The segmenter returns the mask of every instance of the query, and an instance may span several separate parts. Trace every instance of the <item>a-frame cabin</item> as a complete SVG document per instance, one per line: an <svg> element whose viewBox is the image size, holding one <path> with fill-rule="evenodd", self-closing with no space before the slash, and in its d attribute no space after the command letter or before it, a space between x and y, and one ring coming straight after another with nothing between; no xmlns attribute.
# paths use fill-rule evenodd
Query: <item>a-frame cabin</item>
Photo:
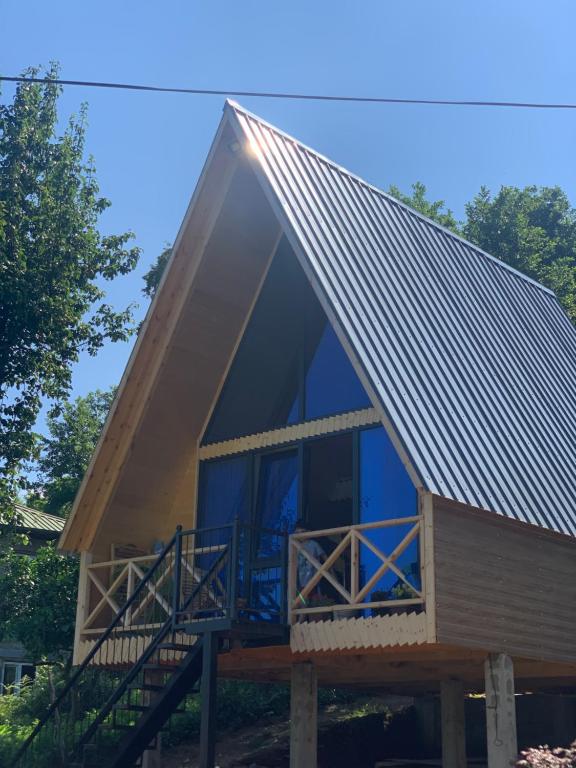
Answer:
<svg viewBox="0 0 576 768"><path fill-rule="evenodd" d="M572 688L576 683L576 332L551 292L232 103L228 104L174 247L171 261L143 326L103 434L62 537L61 548L82 553L75 650L78 680L114 670L118 686L103 697L101 713L85 718L60 753L81 764L106 726L117 736L112 752L97 765L130 766L197 680L203 688L202 767L213 766L214 676L292 682L292 766L315 766L316 684L358 686L411 694L440 692L442 697L444 766L464 766L464 693L486 691L489 767L507 766L516 754L515 691ZM18 764L32 764L34 748L50 730L50 717L31 739Z"/></svg>

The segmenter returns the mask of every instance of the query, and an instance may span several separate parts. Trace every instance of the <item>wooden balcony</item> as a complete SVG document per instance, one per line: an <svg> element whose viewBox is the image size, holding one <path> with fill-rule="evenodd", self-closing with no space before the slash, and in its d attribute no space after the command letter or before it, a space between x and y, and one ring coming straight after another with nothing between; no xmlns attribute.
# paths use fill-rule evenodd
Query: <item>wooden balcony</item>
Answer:
<svg viewBox="0 0 576 768"><path fill-rule="evenodd" d="M290 626L290 649L296 653L423 643L430 639L426 602L427 577L422 515L286 535L275 531L258 530L256 539L250 526L229 526L225 530L179 531L170 550L162 554L116 559L84 565L82 576L84 595L78 627L76 663L86 657L112 622L116 622L113 637L101 647L93 662L106 665L127 663L139 655L156 632L170 619L181 632L202 631L206 623L225 632L239 626L247 632L261 625Z"/></svg>
<svg viewBox="0 0 576 768"><path fill-rule="evenodd" d="M292 651L298 653L423 643L428 641L428 618L426 614L426 562L423 515L294 534L290 538L288 598Z"/></svg>

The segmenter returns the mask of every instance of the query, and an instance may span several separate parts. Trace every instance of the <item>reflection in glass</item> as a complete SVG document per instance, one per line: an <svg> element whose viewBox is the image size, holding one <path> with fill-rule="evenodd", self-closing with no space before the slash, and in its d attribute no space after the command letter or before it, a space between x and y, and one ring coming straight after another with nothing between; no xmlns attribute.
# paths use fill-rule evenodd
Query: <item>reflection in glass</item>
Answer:
<svg viewBox="0 0 576 768"><path fill-rule="evenodd" d="M283 240L275 255L232 365L204 438L204 443L212 443L235 437L262 432L300 421L300 400L299 389L302 318L301 308L313 300L312 290L287 242Z"/></svg>
<svg viewBox="0 0 576 768"><path fill-rule="evenodd" d="M359 523L367 523L417 515L417 492L384 428L380 427L360 431ZM372 589L367 601L377 601L389 599L412 599L416 596L393 569L389 569ZM365 530L364 535L386 556L391 555L411 530L413 523ZM420 590L420 571L418 538L416 537L394 562L408 582ZM365 546L361 550L361 570L364 584L378 570L383 561Z"/></svg>
<svg viewBox="0 0 576 768"><path fill-rule="evenodd" d="M302 421L369 407L370 401L297 259L287 241L283 238L275 255L203 439L203 443L212 443L246 435L259 433Z"/></svg>
<svg viewBox="0 0 576 768"><path fill-rule="evenodd" d="M247 455L238 457L200 463L200 473L197 528L224 526L233 522L236 517L243 522L249 522L249 475L250 459Z"/></svg>
<svg viewBox="0 0 576 768"><path fill-rule="evenodd" d="M305 419L314 419L369 407L371 403L345 351L339 341L330 323L324 321L324 328L307 371L305 385Z"/></svg>
<svg viewBox="0 0 576 768"><path fill-rule="evenodd" d="M297 452L292 450L263 455L260 460L257 502L257 527L271 530L292 531L296 522L298 503L298 469ZM279 553L280 540L278 536L261 532L258 536L257 558L266 558L275 556Z"/></svg>

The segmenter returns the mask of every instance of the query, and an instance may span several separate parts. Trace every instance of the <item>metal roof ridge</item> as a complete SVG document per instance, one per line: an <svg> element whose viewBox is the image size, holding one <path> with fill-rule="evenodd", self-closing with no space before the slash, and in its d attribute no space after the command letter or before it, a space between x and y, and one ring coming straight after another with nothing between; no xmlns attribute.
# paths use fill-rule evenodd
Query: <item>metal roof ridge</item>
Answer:
<svg viewBox="0 0 576 768"><path fill-rule="evenodd" d="M484 257L516 276L556 298L554 291L538 281L484 250L475 244L425 215L371 183L301 141L242 106L237 102L231 99L226 99L224 111L230 110L234 112L239 112L252 119L279 135L296 144L303 150L312 154L321 161L326 163L376 194L380 195L392 203L463 244L474 250L479 255Z"/></svg>

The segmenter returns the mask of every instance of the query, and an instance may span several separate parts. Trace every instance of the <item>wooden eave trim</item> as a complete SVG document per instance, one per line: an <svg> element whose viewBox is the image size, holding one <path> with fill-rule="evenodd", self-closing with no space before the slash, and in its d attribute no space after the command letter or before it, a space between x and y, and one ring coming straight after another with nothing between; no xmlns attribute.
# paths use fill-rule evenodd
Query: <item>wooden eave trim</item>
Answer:
<svg viewBox="0 0 576 768"><path fill-rule="evenodd" d="M202 258L207 241L219 214L233 175L238 165L238 157L224 148L222 138L231 121L225 111L174 244L172 254L155 296L150 306L124 372L109 414L59 541L60 549L83 551L89 550L119 478L133 439L144 413L168 346ZM185 253L183 244L194 216L204 218L204 226L192 240L192 257ZM215 174L210 172L219 159L222 165ZM119 429L116 437L109 435L115 425ZM136 371L141 363L141 372ZM219 150L223 157L217 157Z"/></svg>

